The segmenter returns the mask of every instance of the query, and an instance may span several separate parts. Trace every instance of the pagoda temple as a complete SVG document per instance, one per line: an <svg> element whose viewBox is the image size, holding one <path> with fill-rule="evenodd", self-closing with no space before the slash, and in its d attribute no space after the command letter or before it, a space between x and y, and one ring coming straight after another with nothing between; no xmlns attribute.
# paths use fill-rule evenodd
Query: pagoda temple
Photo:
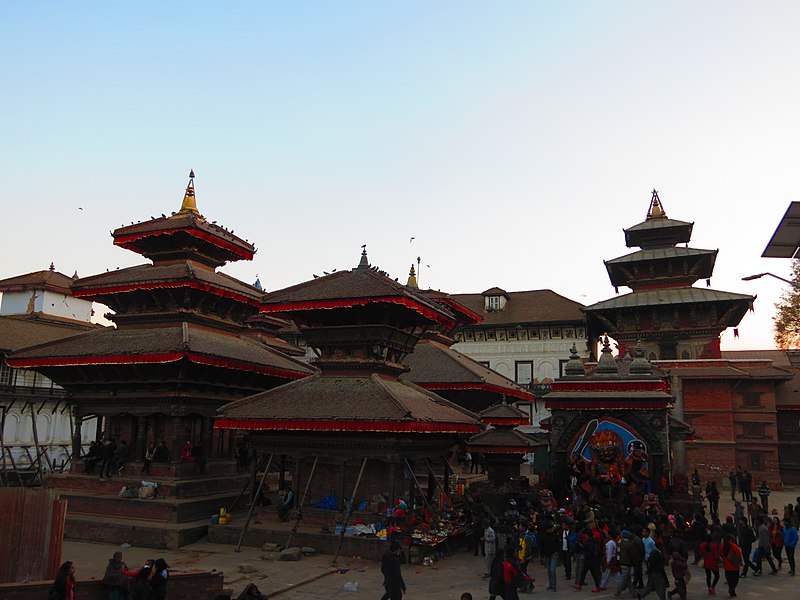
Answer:
<svg viewBox="0 0 800 600"><path fill-rule="evenodd" d="M154 476L172 483L162 486L161 495L180 497L225 493L235 495L230 481L217 485L196 485L190 490L180 482L186 477L198 477L196 465L181 463L179 457L187 440L194 444L193 457L207 461L208 476L233 474L232 452L235 441L231 433L211 427L218 408L232 401L314 373L314 369L281 351L287 344L271 333L272 322L246 323L258 314L264 292L215 270L230 261L253 259L255 246L200 214L196 203L193 172L178 212L122 227L112 232L114 244L140 254L153 262L83 278L72 282L72 296L100 303L113 309L107 316L117 327L93 331L20 350L7 359L10 367L36 369L66 389L75 417L73 456L80 456L81 420L95 415L104 419L105 437L128 442L132 450L131 463L140 461L148 444L166 442L171 461L153 465ZM222 498L208 497L208 508L187 508L186 514L169 517L188 520L214 512ZM118 492L120 483L94 481L91 489ZM94 512L116 513L125 518L125 509L108 510L95 507ZM138 475L140 464L130 464L124 474ZM80 501L70 501L70 512L79 508ZM73 476L79 472L80 461L73 461ZM175 545L175 539L163 543Z"/></svg>
<svg viewBox="0 0 800 600"><path fill-rule="evenodd" d="M320 373L240 400L221 408L215 427L221 430L249 430L251 444L281 458L281 480L285 482L288 469L299 504L333 492L342 497L350 495L350 486L357 482L359 497L408 495L413 499L414 482L406 477L417 470L430 472L434 463L442 462L452 446L480 429L477 415L399 376L409 370L404 361L422 336L430 330L447 331L455 325L455 315L445 306L392 279L369 263L365 249L357 268L341 271L267 294L261 308L263 313L290 318L300 329L305 340L319 355L314 362Z"/></svg>
<svg viewBox="0 0 800 600"><path fill-rule="evenodd" d="M608 337L604 335L600 360L594 369L587 372L573 345L569 362L565 366L565 375L553 382L552 392L546 396L547 407L553 412L549 424L554 492L559 499L567 498L616 505L639 501L648 493L659 492L661 477L669 472L671 437L680 438L687 433L686 427L670 417L673 399L667 383L645 358L642 344L637 344L632 353L618 362L612 355Z"/></svg>
<svg viewBox="0 0 800 600"><path fill-rule="evenodd" d="M720 333L728 328L737 326L752 305L756 297L692 286L704 278L709 285L718 250L693 249L688 246L694 224L668 218L656 191L654 189L645 221L624 230L626 247L640 247L638 251L604 262L614 288L629 287L632 292L584 308L589 325L590 348L594 348L599 337L605 332L616 341L623 356L640 339L649 360L704 359L720 358Z"/></svg>

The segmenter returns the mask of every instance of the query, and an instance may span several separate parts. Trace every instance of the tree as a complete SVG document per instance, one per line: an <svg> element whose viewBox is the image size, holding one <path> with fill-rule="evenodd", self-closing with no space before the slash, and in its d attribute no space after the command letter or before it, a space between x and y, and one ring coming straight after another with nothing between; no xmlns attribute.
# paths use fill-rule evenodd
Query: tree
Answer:
<svg viewBox="0 0 800 600"><path fill-rule="evenodd" d="M774 320L774 337L777 347L781 349L800 348L800 260L795 258L792 262L792 273L791 278L793 285L783 293L779 302L775 305L777 310Z"/></svg>

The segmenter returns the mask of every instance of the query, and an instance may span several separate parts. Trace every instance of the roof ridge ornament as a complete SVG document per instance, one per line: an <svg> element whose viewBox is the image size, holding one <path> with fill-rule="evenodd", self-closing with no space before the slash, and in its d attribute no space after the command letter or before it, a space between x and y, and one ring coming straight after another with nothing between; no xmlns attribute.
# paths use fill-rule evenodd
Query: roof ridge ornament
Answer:
<svg viewBox="0 0 800 600"><path fill-rule="evenodd" d="M612 354L608 335L606 332L603 337L603 346L601 350L601 357L597 364L596 371L597 374L618 375L619 371L616 361Z"/></svg>
<svg viewBox="0 0 800 600"><path fill-rule="evenodd" d="M413 263L412 263L409 274L406 286L415 289L419 289L416 276L416 272Z"/></svg>
<svg viewBox="0 0 800 600"><path fill-rule="evenodd" d="M580 359L580 357L577 352L577 347L574 341L570 349L570 356L568 361L564 367L564 376L585 376L585 371L583 363Z"/></svg>
<svg viewBox="0 0 800 600"><path fill-rule="evenodd" d="M189 180L179 213L193 212L199 215L199 210L197 209L194 185L194 179L195 175L193 170L190 169Z"/></svg>
<svg viewBox="0 0 800 600"><path fill-rule="evenodd" d="M361 246L362 250L360 261L357 267L354 268L353 271L366 270L370 269L370 265L368 260L366 248L366 244Z"/></svg>
<svg viewBox="0 0 800 600"><path fill-rule="evenodd" d="M657 191L657 190L653 188L651 200L647 215L647 220L656 219L666 219L667 216L664 210Z"/></svg>
<svg viewBox="0 0 800 600"><path fill-rule="evenodd" d="M652 375L653 373L652 365L645 357L645 352L641 339L639 339L633 351L633 359L631 362L629 370L630 374L643 375Z"/></svg>

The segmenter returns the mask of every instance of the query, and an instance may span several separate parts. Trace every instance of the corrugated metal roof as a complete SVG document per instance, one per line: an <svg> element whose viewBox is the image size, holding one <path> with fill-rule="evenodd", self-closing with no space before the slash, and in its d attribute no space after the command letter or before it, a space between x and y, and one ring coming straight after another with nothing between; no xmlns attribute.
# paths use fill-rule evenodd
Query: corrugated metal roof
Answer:
<svg viewBox="0 0 800 600"><path fill-rule="evenodd" d="M663 248L640 250L611 260L605 261L606 265L640 262L672 258L676 258L707 255L714 256L718 253L718 250L710 250L679 247L671 247L669 248Z"/></svg>
<svg viewBox="0 0 800 600"><path fill-rule="evenodd" d="M614 309L633 308L647 306L720 302L747 302L751 303L755 300L754 296L714 290L709 288L683 287L677 287L640 291L618 296L589 306L585 308L586 312Z"/></svg>

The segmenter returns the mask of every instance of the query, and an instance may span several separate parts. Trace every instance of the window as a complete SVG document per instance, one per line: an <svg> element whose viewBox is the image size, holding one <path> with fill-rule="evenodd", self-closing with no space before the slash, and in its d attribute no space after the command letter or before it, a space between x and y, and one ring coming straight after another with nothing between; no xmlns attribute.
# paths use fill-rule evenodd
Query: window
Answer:
<svg viewBox="0 0 800 600"><path fill-rule="evenodd" d="M518 384L523 385L527 385L531 383L533 378L533 361L515 361L515 379Z"/></svg>
<svg viewBox="0 0 800 600"><path fill-rule="evenodd" d="M569 361L565 359L559 359L559 377L564 377L565 373L564 368L565 370L565 367Z"/></svg>
<svg viewBox="0 0 800 600"><path fill-rule="evenodd" d="M763 468L763 457L762 453L757 452L749 453L750 471L761 471Z"/></svg>
<svg viewBox="0 0 800 600"><path fill-rule="evenodd" d="M742 403L744 407L762 407L761 398L761 392L744 392L742 395Z"/></svg>
<svg viewBox="0 0 800 600"><path fill-rule="evenodd" d="M488 296L488 309L491 311L500 311L500 296Z"/></svg>
<svg viewBox="0 0 800 600"><path fill-rule="evenodd" d="M3 356L0 356L0 385L12 385L12 375L13 369L6 364Z"/></svg>
<svg viewBox="0 0 800 600"><path fill-rule="evenodd" d="M765 423L753 422L743 423L743 436L753 438L761 438L765 437Z"/></svg>

